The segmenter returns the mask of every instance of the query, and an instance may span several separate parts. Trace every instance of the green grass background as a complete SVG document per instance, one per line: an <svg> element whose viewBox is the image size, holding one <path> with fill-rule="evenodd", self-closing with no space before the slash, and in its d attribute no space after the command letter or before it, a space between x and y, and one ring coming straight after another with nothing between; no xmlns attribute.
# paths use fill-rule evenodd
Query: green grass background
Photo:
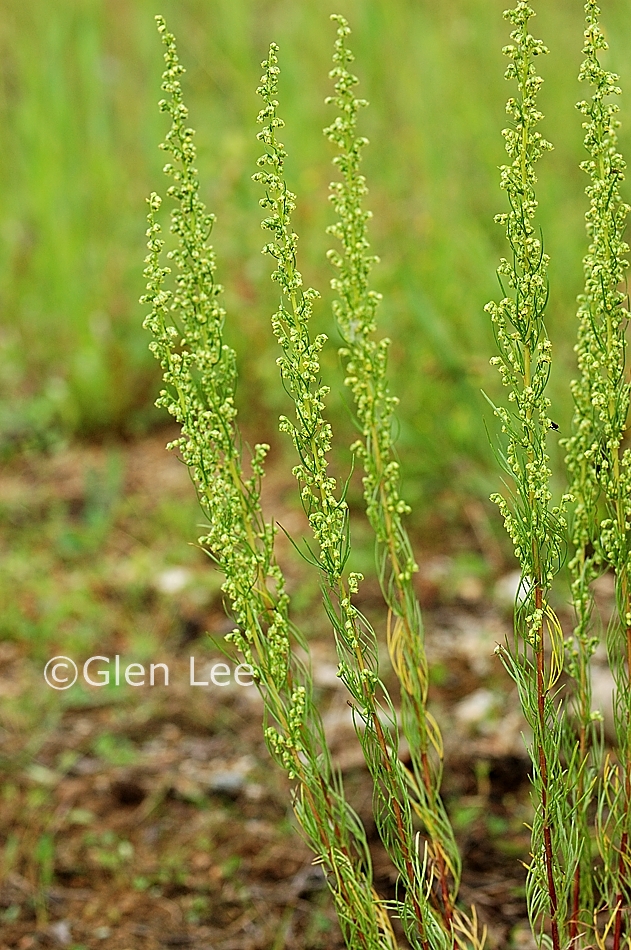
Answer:
<svg viewBox="0 0 631 950"><path fill-rule="evenodd" d="M274 438L276 414L283 406L268 318L276 303L267 260L261 256L259 191L250 179L258 152L255 90L268 43L273 39L281 45L281 114L286 118L287 174L298 197L297 226L304 279L324 293L315 321L331 333L327 224L332 220L327 198L331 151L320 130L332 117L325 103L334 30L328 16L333 8L350 18L362 93L372 102L361 121L372 145L366 152L374 250L382 258L374 282L384 294L380 325L394 340L391 358L393 389L401 398L399 447L416 494L431 499L447 483L484 491L491 458L480 389L498 393L497 377L487 364L494 344L483 305L499 292L494 269L506 250L502 232L492 219L506 204L498 186L505 98L512 90L503 78L508 27L501 14L507 0L336 0L334 7L316 0L109 0L0 0L0 113L3 133L0 154L0 385L2 392L0 439L6 450L25 441L47 442L53 432L100 438L145 431L161 419L152 405L159 384L137 300L142 290L146 194L166 189L159 146L167 121L157 110L163 53L152 17L162 11L176 35L187 72L183 85L197 139L204 197L218 217L214 239L229 316L228 335L240 351L240 410L257 437ZM576 0L545 0L532 27L552 51L541 63L543 130L556 149L540 162L540 221L551 260L548 321L556 359L550 388L554 417L566 431L571 410L567 384L572 372L575 298L580 289L585 201L580 118L573 105L584 94L577 80L582 41L582 4ZM631 0L603 0L603 18L612 47L607 63L622 76L622 145L629 152L631 77ZM343 442L351 430L340 395L331 406ZM341 378L333 345L324 368L335 384Z"/></svg>

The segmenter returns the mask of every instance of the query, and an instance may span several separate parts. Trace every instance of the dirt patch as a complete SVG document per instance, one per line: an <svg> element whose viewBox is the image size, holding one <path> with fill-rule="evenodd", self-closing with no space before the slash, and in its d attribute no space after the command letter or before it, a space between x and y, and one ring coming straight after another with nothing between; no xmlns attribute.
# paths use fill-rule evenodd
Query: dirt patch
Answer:
<svg viewBox="0 0 631 950"><path fill-rule="evenodd" d="M190 684L192 656L198 677L223 658L218 645L230 625L223 610L220 581L205 556L191 543L200 520L187 472L164 448L168 433L144 441L111 447L74 447L50 457L35 456L14 460L0 475L5 522L1 543L3 616L0 649L0 761L3 771L0 822L0 950L60 947L117 950L176 948L231 950L335 948L343 945L326 885L292 819L290 787L269 757L262 735L262 704L254 687ZM481 924L488 927L490 947L529 946L522 862L528 858L529 775L516 696L492 651L511 626L504 601L493 592L507 570L478 509L453 539L440 536L440 547L424 542L418 584L423 605L431 673L431 705L445 735L444 794L463 855L462 903L475 904ZM335 763L343 771L348 797L367 826L379 894L393 898L396 875L378 840L372 816L372 786L356 740L345 690L336 676L336 657L317 605L317 585L281 538L280 554L300 621L309 638L316 689ZM41 676L48 656L73 656L80 666L91 654L124 664L160 662L169 668L169 683L135 687L112 683L103 689L79 683L65 693L47 689ZM289 503L291 483L272 469L266 479L265 505L299 537L303 518ZM366 580L357 603L381 631L386 627L377 584ZM396 682L384 659L383 675L396 703Z"/></svg>

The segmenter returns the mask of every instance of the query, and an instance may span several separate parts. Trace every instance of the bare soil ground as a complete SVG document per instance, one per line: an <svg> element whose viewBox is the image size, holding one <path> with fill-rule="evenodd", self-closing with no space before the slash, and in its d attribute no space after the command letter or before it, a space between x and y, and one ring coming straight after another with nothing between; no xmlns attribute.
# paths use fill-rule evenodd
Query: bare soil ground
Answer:
<svg viewBox="0 0 631 950"><path fill-rule="evenodd" d="M5 464L0 480L3 511L0 670L0 950L37 950L48 947L100 950L282 950L343 946L324 880L294 825L290 787L270 758L262 738L262 705L255 688L236 685L197 687L190 685L190 656L201 673L223 657L218 645L229 627L213 567L188 541L194 538L199 516L185 469L164 450L164 434L116 448L70 447L46 456L24 456ZM482 511L471 509L453 538L438 522L420 535L418 584L425 617L432 677L431 703L445 736L444 794L463 852L462 904L475 904L491 948L531 946L524 901L524 865L528 858L529 772L515 694L492 650L510 631L510 573ZM395 874L376 836L371 809L372 786L361 757L330 637L317 612L317 586L281 539L290 590L310 639L315 683L335 761L342 770L349 797L366 824L373 854L377 887L384 898L394 897ZM47 659L62 653L80 663L92 655L169 665L169 685L49 689L42 676ZM266 483L266 503L286 527L300 534L301 520L288 500L294 487L272 469ZM358 604L384 629L377 584L366 580ZM384 676L396 699L396 685L384 651Z"/></svg>

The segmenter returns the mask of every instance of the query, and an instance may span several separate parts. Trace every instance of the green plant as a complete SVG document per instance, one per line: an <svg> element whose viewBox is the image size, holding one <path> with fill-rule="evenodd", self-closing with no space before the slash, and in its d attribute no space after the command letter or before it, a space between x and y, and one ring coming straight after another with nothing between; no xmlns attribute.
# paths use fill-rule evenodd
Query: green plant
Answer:
<svg viewBox="0 0 631 950"><path fill-rule="evenodd" d="M224 318L210 237L214 220L200 198L196 153L180 82L183 69L163 17L156 18L166 49L162 107L172 122L162 147L170 156L164 172L170 177L173 289L167 289L157 194L149 198L146 319L166 385L158 401L181 425L182 436L172 443L190 469L208 524L199 541L225 576L224 585L236 626L227 638L251 665L265 705L264 733L270 751L294 784L293 803L298 822L325 874L349 948L395 948L391 917L400 918L409 945L423 950L482 946L474 908L468 916L457 903L461 860L440 794L442 763L441 735L427 708L428 673L421 616L412 581L416 566L403 518L410 511L402 496L392 433L393 397L385 377L389 340L375 340L378 294L370 288L371 257L360 160L366 140L357 134L357 116L365 102L355 96L346 20L337 15L334 69L336 119L324 132L338 149L334 162L342 177L330 187L337 222L329 228L341 247L328 253L335 270L333 310L344 345L340 351L361 437L351 447L353 463L362 464L365 508L376 539L377 570L388 613L388 647L400 685L400 717L380 675L376 632L354 603L363 577L347 568L351 540L347 496L352 470L340 486L329 470L333 431L325 413L329 389L320 379L326 336L311 329L316 290L303 288L292 221L296 200L285 179L286 151L278 136L284 124L278 113L278 47L273 43L263 64L259 140L264 147L254 179L264 188L262 226L271 236L262 251L276 261L272 276L281 298L271 325L282 354L276 360L293 412L280 417L280 430L290 435L299 459L293 470L312 537L297 547L316 572L339 658L338 675L348 690L358 737L373 781L375 824L398 875L396 898L383 902L374 890L365 830L345 799L342 780L332 766L308 668L295 653L309 647L291 621L284 577L274 555L275 524L263 518L260 487L268 445L258 444L244 463L235 409L236 356L224 340ZM575 386L575 432L567 442L571 490L553 505L548 440L554 429L547 393L552 353L544 319L548 298L548 257L536 227L535 162L551 147L538 130L537 96L542 82L534 62L547 48L528 32L533 8L520 0L505 15L513 25L506 78L517 83L517 94L506 103L512 126L503 132L510 162L500 170L510 209L495 219L504 226L512 255L498 267L502 300L487 305L500 355L493 359L509 392L508 406L494 405L504 436L497 450L507 491L495 495L523 575L513 641L497 651L515 682L532 738L534 820L526 893L531 924L538 944L558 950L594 939L602 948L612 927L615 950L621 946L630 845L631 759L628 737L631 718L626 658L631 656L631 612L628 583L629 481L631 457L620 452L630 391L624 379L624 297L618 288L625 269L622 229L627 209L617 193L623 165L615 148L614 109L602 99L617 88L597 60L603 45L596 4L588 0L584 77L597 87L591 104L579 106L587 117L591 208L587 222L592 244L585 262L587 284L580 311L579 362L583 378ZM620 765L603 764L589 689L589 661L596 642L592 628L590 582L604 563L611 563L618 576L620 616L609 637L610 661L618 682L617 721ZM562 565L567 534L566 509L573 498L577 503L572 529L576 629L568 642L549 600L553 582ZM398 758L401 736L410 744L411 769ZM602 867L592 868L592 838L599 842ZM574 694L561 686L564 670L574 683Z"/></svg>
<svg viewBox="0 0 631 950"><path fill-rule="evenodd" d="M179 78L183 70L178 60L173 37L160 17L157 23L166 46L163 89L169 96L160 106L172 116L172 126L163 146L174 160L164 167L174 181L168 192L176 203L171 215L171 228L179 244L170 254L178 273L173 295L162 287L169 270L160 266L159 258L163 243L155 216L161 205L157 194L150 198L147 295L142 299L153 307L145 325L154 333L153 351L160 360L169 389L162 392L160 401L182 425L182 437L173 443L190 469L208 520L207 533L200 539L225 575L224 590L230 599L237 627L229 637L252 666L265 703L265 735L271 753L298 785L294 803L298 820L327 875L349 946L388 947L392 941L388 920L373 892L370 859L363 828L346 802L340 780L333 772L320 717L312 701L310 677L289 642L303 643L298 632L290 623L283 575L273 556L275 525L264 520L260 502L260 482L267 445L255 445L249 479L243 472L234 405L236 378L234 351L222 341L224 314L217 299L222 288L214 282L215 260L208 242L213 221L200 199L192 130L188 129ZM177 313L177 328L171 321Z"/></svg>
<svg viewBox="0 0 631 950"><path fill-rule="evenodd" d="M259 137L267 147L258 164L265 169L254 176L266 189L261 205L271 212L262 225L274 238L263 250L278 262L272 277L281 287L281 304L271 323L283 353L278 362L283 383L295 406L295 423L281 415L281 430L291 434L300 462L292 471L299 482L301 501L312 530L315 550L307 543L305 557L319 570L324 605L334 633L339 662L338 674L352 696L357 731L375 787L375 816L379 833L405 887L405 900L397 908L409 941L430 945L429 932L451 931L454 905L450 876L458 886L459 862L449 824L440 801L430 761L430 739L439 750L441 740L427 710L427 666L422 647L420 612L410 583L416 567L400 517L408 508L399 496L398 464L392 458L390 419L395 400L388 396L384 373L387 341L377 344L371 339L377 296L366 288L370 263L361 198L366 186L359 172L359 156L364 140L356 138L355 121L360 102L351 93L357 79L345 69L352 57L344 41L349 29L340 16L332 77L337 80L334 101L341 114L327 132L341 150L335 161L343 173L342 183L332 186L335 207L342 220L332 229L343 245L343 256L331 254L341 273L333 287L342 295L335 309L346 343L341 355L352 359L346 366L358 413L358 421L365 440L352 447L363 462L366 506L380 546L381 583L395 621L390 641L395 667L403 686L406 731L414 762L414 779L399 762L397 719L392 701L379 677L376 636L367 619L352 605L363 576L346 570L350 541L345 491L337 493L335 479L327 474L333 431L323 415L328 388L320 383L319 353L327 341L323 333L312 339L308 325L317 291L303 288L296 261L297 235L290 229L295 200L284 179L285 153L276 133L284 124L277 114L278 49L272 44L259 91L265 104L258 121L266 124ZM440 911L437 915L428 897L413 821L416 810L428 834L430 849L425 858L440 887Z"/></svg>
<svg viewBox="0 0 631 950"><path fill-rule="evenodd" d="M507 112L513 123L503 133L511 163L501 167L501 186L506 192L511 211L498 215L495 220L504 226L513 257L501 260L498 275L504 295L499 304L487 304L500 355L494 358L514 408L494 407L506 437L506 448L498 449L498 458L510 482L508 497L494 494L520 564L522 599L516 614L515 647L497 650L517 686L524 715L534 737L531 752L536 803L527 891L529 914L533 927L542 928L545 920L550 920L554 950L566 943L568 870L577 860L580 844L573 831L562 761L562 719L558 716L553 691L563 668L563 633L549 602L549 592L561 562L566 497L559 506L551 507L550 472L546 441L552 424L545 390L550 373L551 345L545 329L544 314L548 296L547 258L533 222L537 206L535 163L551 146L535 128L542 117L535 104L542 79L536 74L534 59L548 50L527 31L534 11L523 1L515 9L505 12L513 26L512 43L503 50L510 60L505 79L517 81L518 96L507 101ZM546 665L546 636L550 647L550 662Z"/></svg>
<svg viewBox="0 0 631 950"><path fill-rule="evenodd" d="M102 869L123 880L125 879L125 870L134 856L134 848L130 841L120 837L110 830L100 832L88 831L84 837L84 843L89 861Z"/></svg>
<svg viewBox="0 0 631 950"><path fill-rule="evenodd" d="M119 736L106 732L97 736L92 744L92 748L95 755L109 764L117 766L121 766L134 764L137 760L137 752L132 743L125 736Z"/></svg>
<svg viewBox="0 0 631 950"><path fill-rule="evenodd" d="M46 891L52 885L54 877L55 853L54 835L47 831L40 835L35 846L33 856L33 863L37 870L37 888L35 898L37 920L39 925L45 925L48 920L48 913L46 897Z"/></svg>
<svg viewBox="0 0 631 950"><path fill-rule="evenodd" d="M497 217L505 226L514 259L501 262L498 273L513 292L497 305L488 305L501 356L495 358L516 409L495 408L507 437L507 450L497 453L509 478L508 497L496 496L521 566L524 598L517 612L515 648L499 651L519 690L523 711L535 737L532 748L535 812L527 891L530 918L543 941L549 927L553 948L576 946L589 935L602 946L611 929L615 950L621 946L627 892L631 789L629 677L631 610L628 590L630 455L621 449L629 408L629 386L625 378L626 295L620 290L627 266L623 229L629 208L619 199L624 163L617 149L615 114L619 108L605 97L619 93L616 76L600 66L599 53L607 48L599 22L600 11L594 0L586 2L585 56L579 78L595 87L591 102L580 102L589 157L580 167L589 174L587 228L590 245L584 261L585 291L579 299L578 361L581 377L571 385L575 403L572 437L565 440L571 494L562 496L560 505L552 508L546 440L555 425L549 417L550 400L544 395L550 368L550 347L543 318L548 296L547 259L533 223L536 208L534 163L549 146L534 129L542 117L535 107L540 81L531 60L546 49L527 32L533 9L524 1L507 13L514 25L507 78L517 80L520 95L506 104L514 126L504 132L511 165L502 167L502 185L507 191L511 212ZM590 585L608 564L616 574L618 610L607 636L609 660L617 686L615 715L618 743L616 763L603 756L599 711L591 709L590 661L599 642ZM570 565L576 622L572 635L565 643L561 627L547 599L566 541L565 505L575 501L570 535L573 553ZM564 667L574 685L569 697L557 685ZM593 862L593 837L598 843L600 862ZM598 913L605 912L605 927L600 931Z"/></svg>
<svg viewBox="0 0 631 950"><path fill-rule="evenodd" d="M355 98L353 88L359 80L346 68L354 59L344 40L350 31L346 22L340 17L334 56L335 95L327 101L338 109L338 118L324 133L339 150L332 163L340 170L343 179L330 185L330 198L339 220L327 230L341 242L342 253L330 250L328 256L339 275L330 282L338 296L332 307L345 346L338 353L345 362L345 384L351 388L354 400L357 426L363 436L351 448L364 470L363 484L366 513L374 532L380 585L388 610L388 643L391 661L401 685L402 731L409 745L415 782L412 803L428 837L429 859L437 878L445 921L449 929L459 884L460 858L440 795L442 768L441 738L436 724L428 710L428 668L423 643L423 627L419 604L413 586L413 574L418 570L403 517L411 511L401 496L400 471L394 448L392 416L399 399L389 394L386 372L389 339L374 340L376 310L380 296L369 288L370 269L377 258L370 256L366 225L372 213L364 209L361 201L367 190L364 177L360 172L361 153L368 140L357 136L357 114L367 101Z"/></svg>
<svg viewBox="0 0 631 950"><path fill-rule="evenodd" d="M629 840L631 811L631 774L629 662L631 655L630 525L631 453L622 446L629 412L629 386L625 373L626 331L629 315L624 285L628 263L625 258L629 248L623 237L629 206L621 201L620 186L624 179L625 164L618 150L616 115L620 108L607 97L621 94L616 75L602 67L599 57L608 49L599 21L600 10L594 0L586 3L585 57L579 78L593 86L592 98L577 105L584 117L585 145L589 157L580 166L591 176L586 192L590 204L586 219L589 248L584 260L585 290L579 300L577 353L580 378L571 385L575 403L572 437L567 440L567 462L572 491L577 501L573 534L574 557L571 562L577 622L570 670L578 683L579 761L589 776L602 769L602 754L591 709L589 661L600 640L594 627L591 582L608 567L614 571L618 609L607 632L608 655L616 684L614 708L619 761L605 766L602 785L598 789L598 845L603 864L602 873L594 883L587 863L577 872L575 906L579 909L596 884L605 905L615 913L613 936L615 950L621 946L624 906L628 899ZM584 793L584 804L593 796ZM579 787L586 784L581 773Z"/></svg>

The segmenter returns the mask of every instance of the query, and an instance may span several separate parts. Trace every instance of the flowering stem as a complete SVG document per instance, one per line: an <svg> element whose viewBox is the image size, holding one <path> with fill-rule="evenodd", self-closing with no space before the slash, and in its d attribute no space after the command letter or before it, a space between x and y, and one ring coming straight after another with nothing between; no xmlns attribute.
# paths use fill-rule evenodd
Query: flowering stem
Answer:
<svg viewBox="0 0 631 950"><path fill-rule="evenodd" d="M337 108L337 117L324 133L338 150L333 160L342 177L330 185L330 199L339 219L327 229L341 243L341 252L332 249L327 254L337 273L330 283L337 295L333 310L344 345L340 352L346 371L345 383L353 391L357 423L363 437L351 447L364 466L364 494L367 516L377 538L377 562L382 592L388 607L388 642L392 664L401 685L403 731L407 739L415 778L409 790L414 793L413 807L423 823L428 839L431 873L437 878L440 910L446 932L453 936L453 910L460 877L460 858L440 795L442 748L439 731L427 709L428 676L421 613L413 587L413 575L417 570L403 517L410 510L400 495L400 477L392 437L392 415L398 400L390 395L386 378L386 364L389 339L374 340L375 312L381 296L370 289L368 281L375 257L371 256L366 225L372 213L364 209L362 200L368 189L360 169L362 151L368 140L357 134L357 115L367 101L355 97L354 88L359 80L348 69L354 58L346 42L351 30L343 16L333 15L338 30L330 77L335 80L335 94L326 100ZM436 762L430 759L430 747L436 750Z"/></svg>
<svg viewBox="0 0 631 950"><path fill-rule="evenodd" d="M589 201L586 223L589 245L584 261L585 291L579 298L577 355L580 378L571 384L575 405L572 436L568 441L567 463L571 490L576 500L573 572L573 591L578 621L575 636L579 646L574 671L586 684L580 715L583 736L592 722L588 664L599 640L590 628L591 598L589 586L606 565L612 567L616 581L618 615L608 632L608 655L616 686L614 715L618 744L618 768L605 770L599 792L599 845L603 861L602 893L613 910L613 950L620 950L629 884L629 836L631 819L631 607L628 575L631 562L631 454L622 448L629 408L629 387L625 372L627 311L622 286L628 265L625 256L629 249L622 236L629 207L620 200L625 164L617 148L618 105L609 98L620 93L617 76L601 67L599 55L608 48L599 22L600 10L595 0L586 0L584 58L578 78L592 85L592 100L579 102L577 107L585 118L585 147L589 156L580 166L590 177L586 190Z"/></svg>
<svg viewBox="0 0 631 950"><path fill-rule="evenodd" d="M375 785L377 829L405 887L405 900L394 902L411 946L431 950L444 928L431 903L425 874L420 861L409 796L410 778L399 759L395 710L377 670L377 646L374 631L351 601L363 577L344 571L349 549L348 508L344 496L337 496L336 480L328 475L328 455L332 440L331 426L323 417L324 401L329 389L318 382L319 354L327 339L323 334L311 340L309 322L317 292L311 289L302 290L302 278L296 264L297 237L291 229L291 214L295 206L295 196L287 188L284 177L285 150L275 134L284 124L277 114L276 95L279 71L276 46L272 43L259 90L265 103L258 120L265 126L258 136L267 149L257 162L261 170L253 177L264 185L266 194L260 203L269 213L262 224L273 236L263 250L278 263L271 277L281 287L281 305L271 321L282 352L278 361L284 386L295 403L295 422L281 415L280 428L291 435L300 460L293 471L299 482L301 498L317 546L315 552L309 548L308 559L319 568L324 605L333 627L340 664L338 673L352 695L356 729Z"/></svg>
<svg viewBox="0 0 631 950"><path fill-rule="evenodd" d="M396 940L373 887L370 857L363 826L345 801L340 778L334 773L321 721L313 701L311 676L292 651L292 640L307 648L298 630L290 623L283 575L274 557L275 525L264 521L260 501L260 485L267 445L256 445L250 463L252 478L244 478L234 403L236 380L235 353L221 340L225 315L217 300L222 288L214 282L215 259L208 241L213 221L200 199L192 130L186 127L187 114L179 79L184 70L178 59L174 40L161 17L156 18L166 49L162 89L170 95L160 106L172 116L172 126L162 147L173 159L164 168L173 181L168 193L175 201L170 224L178 243L169 255L176 268L174 292L164 286L170 269L159 265L163 243L156 218L161 202L156 194L149 199L149 254L146 260L147 292L142 301L152 305L144 324L154 334L151 348L163 367L166 387L159 400L182 426L182 436L174 442L190 471L209 524L200 542L226 577L222 586L231 603L237 626L228 637L251 666L265 706L265 738L271 753L295 783L294 804L297 819L327 877L347 946L364 950L396 950Z"/></svg>
<svg viewBox="0 0 631 950"><path fill-rule="evenodd" d="M507 437L507 449L497 449L501 466L514 484L506 498L496 493L492 498L498 504L521 566L524 601L516 610L515 648L498 650L519 691L522 708L533 733L534 785L538 799L532 835L532 860L527 881L527 896L533 929L538 926L541 939L546 917L550 922L553 950L561 950L561 924L565 919L565 903L561 906L559 896L564 878L562 863L574 868L573 844L565 832L563 773L559 756L564 721L558 717L549 695L563 668L563 637L560 625L548 601L548 594L562 555L565 496L559 507L550 507L550 473L546 442L551 423L545 390L550 370L551 348L543 319L548 296L547 275L548 258L533 225L536 208L534 164L550 146L535 128L542 118L535 103L542 81L535 71L534 58L548 50L527 31L534 11L525 0L519 0L515 8L504 13L513 25L512 44L503 49L510 61L505 78L516 80L519 96L508 100L506 108L513 125L503 132L511 164L501 167L501 186L507 193L511 211L495 217L505 227L513 258L500 263L498 274L505 297L498 303L487 304L500 354L491 361L498 367L514 408L493 406ZM546 663L546 638L552 648L549 668Z"/></svg>

